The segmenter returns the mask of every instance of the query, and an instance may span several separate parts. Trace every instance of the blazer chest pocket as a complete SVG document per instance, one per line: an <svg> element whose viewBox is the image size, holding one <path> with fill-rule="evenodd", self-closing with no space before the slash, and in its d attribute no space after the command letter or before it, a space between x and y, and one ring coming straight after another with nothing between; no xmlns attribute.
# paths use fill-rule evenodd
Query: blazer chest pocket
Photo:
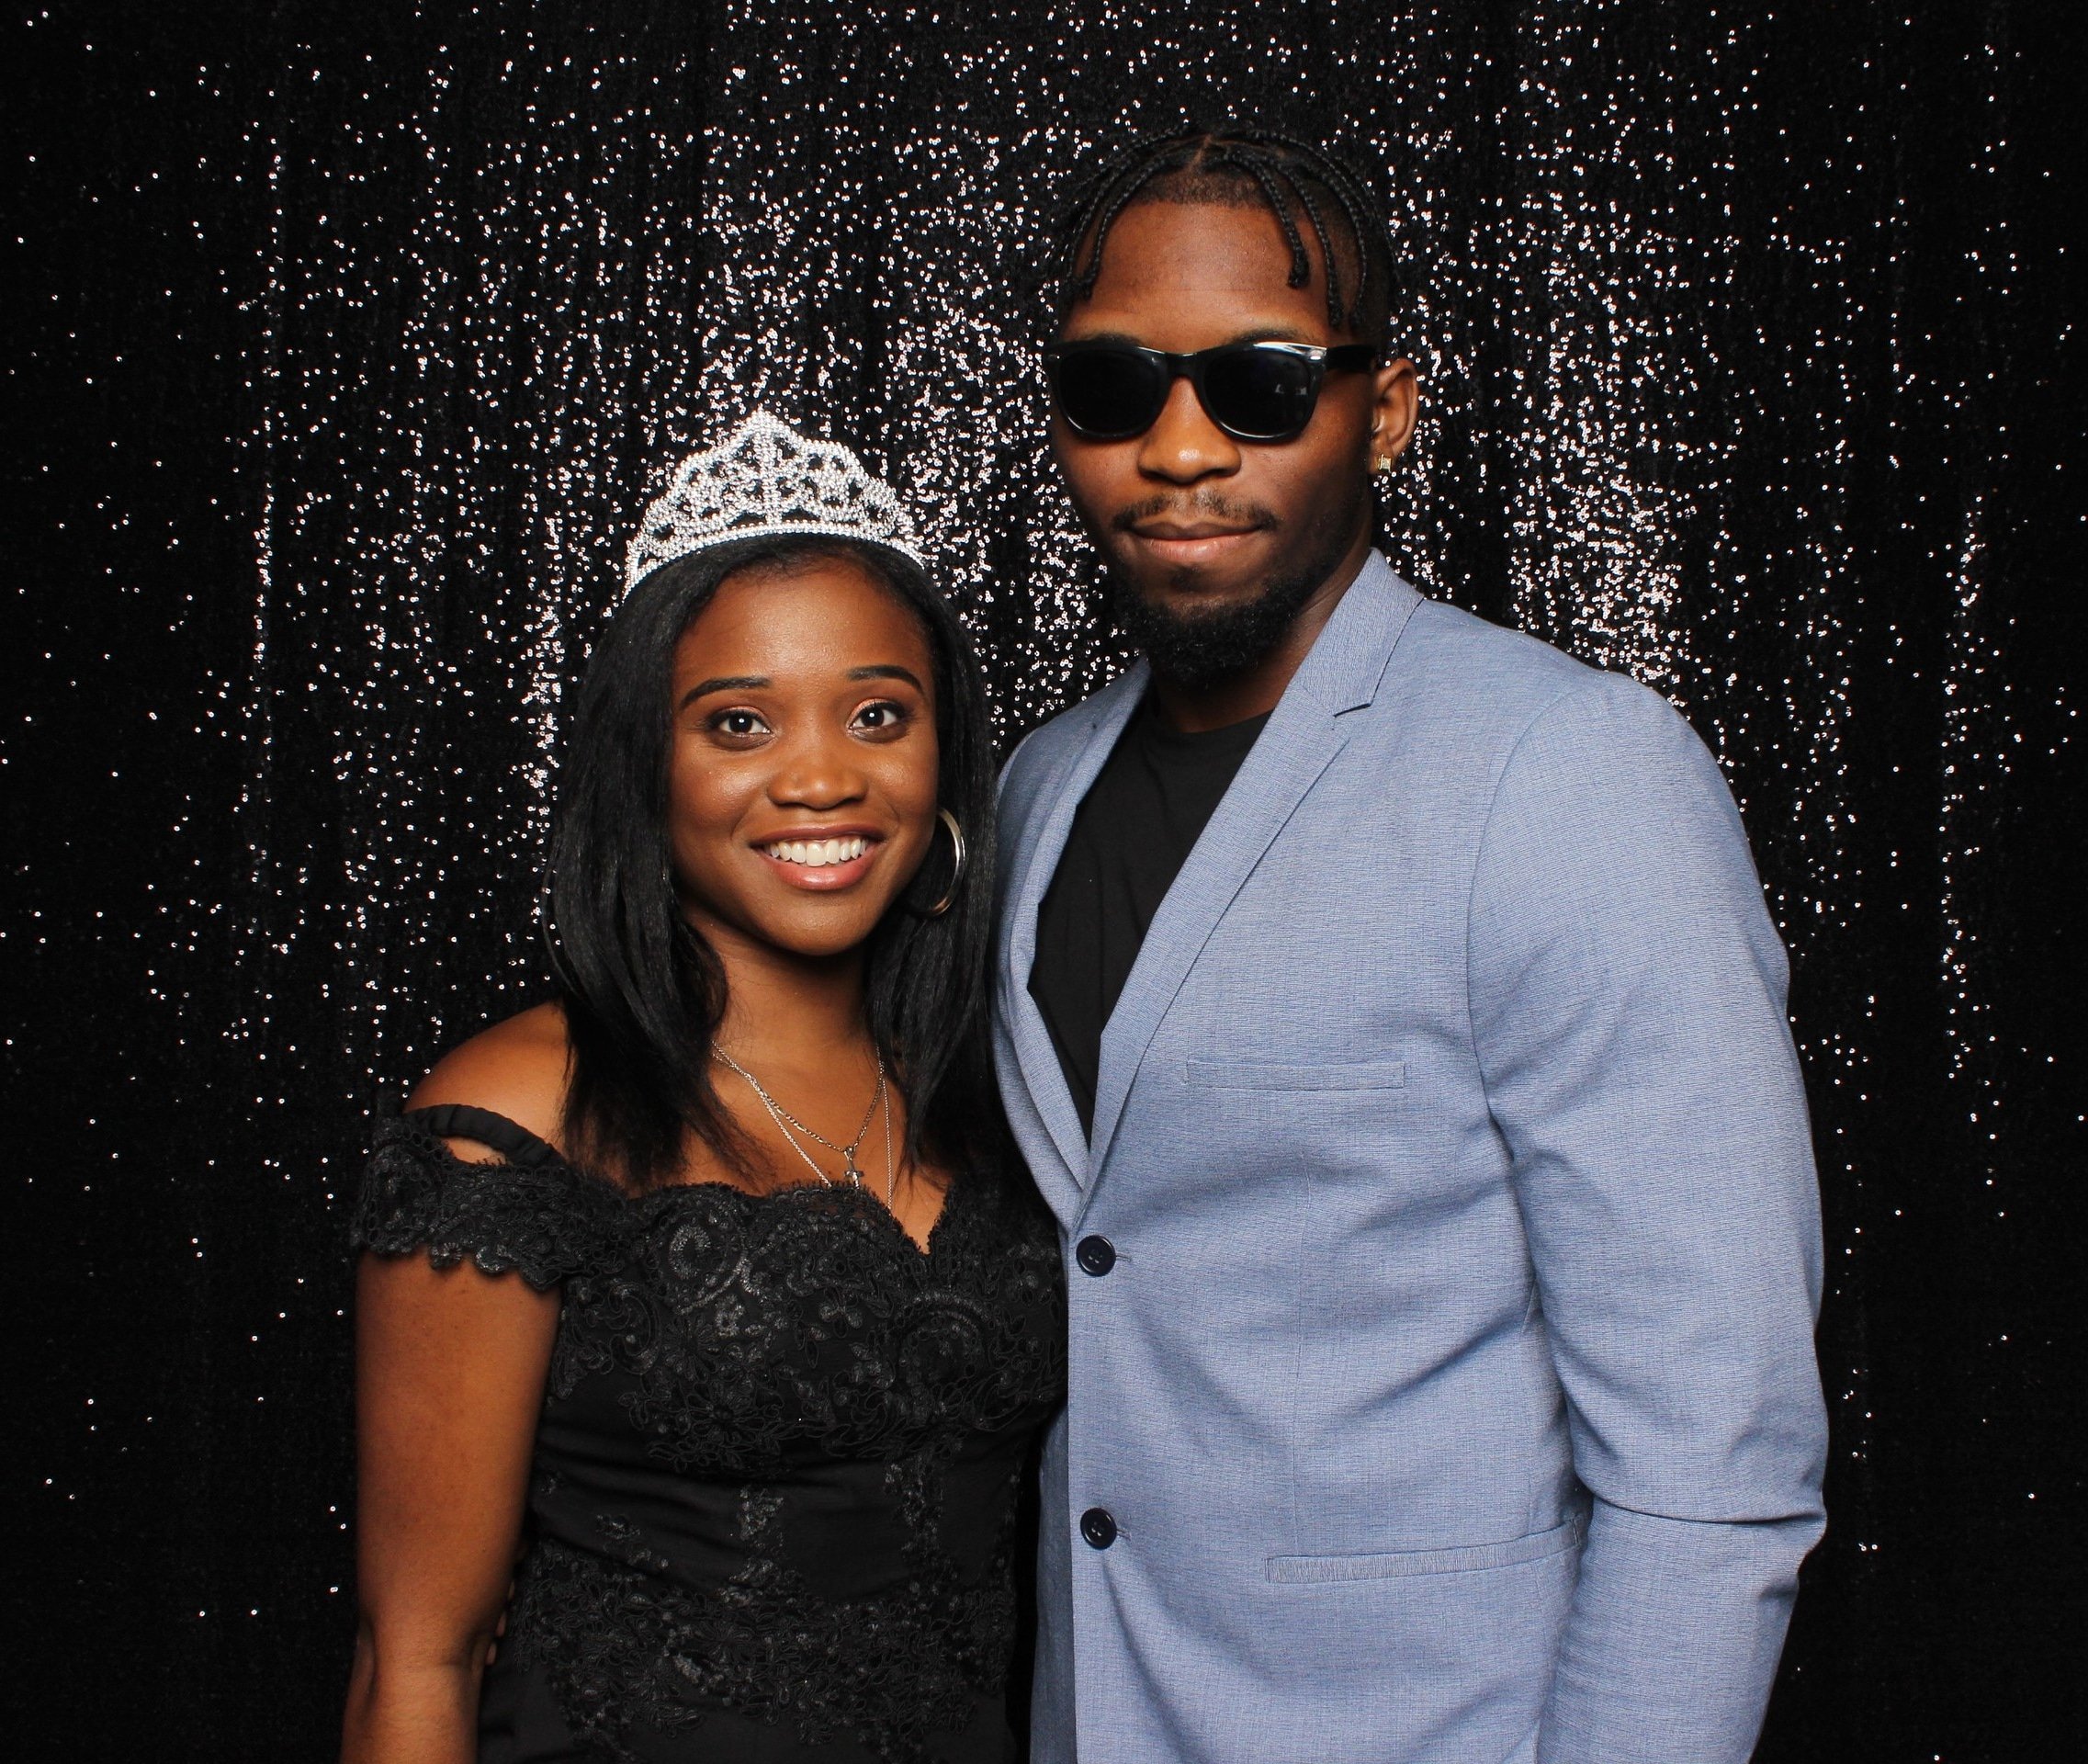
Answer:
<svg viewBox="0 0 2088 1764"><path fill-rule="evenodd" d="M1183 1062L1182 1081L1191 1088L1225 1091L1352 1091L1404 1090L1407 1080L1405 1061L1386 1060L1345 1063L1281 1064L1191 1059Z"/></svg>
<svg viewBox="0 0 2088 1764"><path fill-rule="evenodd" d="M1301 1584L1371 1580L1495 1569L1540 1560L1577 1548L1585 1539L1587 1521L1584 1512L1548 1531L1501 1542L1441 1549L1349 1555L1275 1556L1268 1559L1267 1571L1270 1582Z"/></svg>

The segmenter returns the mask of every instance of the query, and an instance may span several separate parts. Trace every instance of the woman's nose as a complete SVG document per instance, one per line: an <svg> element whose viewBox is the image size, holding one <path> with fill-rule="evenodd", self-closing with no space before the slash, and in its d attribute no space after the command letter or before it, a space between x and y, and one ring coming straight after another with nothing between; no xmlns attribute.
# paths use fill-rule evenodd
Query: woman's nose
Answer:
<svg viewBox="0 0 2088 1764"><path fill-rule="evenodd" d="M865 789L864 776L852 745L845 738L815 734L789 742L779 757L782 763L771 778L768 795L777 804L823 809L861 798Z"/></svg>

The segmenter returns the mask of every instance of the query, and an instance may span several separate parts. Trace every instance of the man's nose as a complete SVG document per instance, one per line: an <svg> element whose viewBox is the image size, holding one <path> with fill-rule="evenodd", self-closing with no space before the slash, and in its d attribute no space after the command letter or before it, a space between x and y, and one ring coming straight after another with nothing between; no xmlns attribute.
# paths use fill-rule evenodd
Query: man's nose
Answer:
<svg viewBox="0 0 2088 1764"><path fill-rule="evenodd" d="M1236 470L1240 462L1239 446L1210 420L1188 379L1176 377L1161 412L1142 440L1138 457L1139 469L1146 475L1179 483L1192 482L1211 474L1225 475Z"/></svg>

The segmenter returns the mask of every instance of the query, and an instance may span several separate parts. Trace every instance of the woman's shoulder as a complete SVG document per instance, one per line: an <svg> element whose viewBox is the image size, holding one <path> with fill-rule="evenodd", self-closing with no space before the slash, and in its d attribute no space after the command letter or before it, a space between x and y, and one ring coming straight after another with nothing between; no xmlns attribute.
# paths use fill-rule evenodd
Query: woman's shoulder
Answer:
<svg viewBox="0 0 2088 1764"><path fill-rule="evenodd" d="M555 1005L536 1008L492 1026L444 1057L413 1092L402 1114L379 1125L350 1228L354 1246L389 1258L424 1252L438 1269L468 1259L488 1274L515 1270L537 1288L615 1261L623 1233L617 1197L611 1186L569 1165L557 1143L565 1087L566 1042L562 1016Z"/></svg>
<svg viewBox="0 0 2088 1764"><path fill-rule="evenodd" d="M406 1114L422 1114L444 1124L435 1129L453 1152L468 1162L512 1162L513 1147L474 1137L468 1131L468 1115L494 1116L522 1130L523 1135L562 1156L561 1124L571 1058L563 1007L549 1001L490 1026L443 1057L408 1099Z"/></svg>

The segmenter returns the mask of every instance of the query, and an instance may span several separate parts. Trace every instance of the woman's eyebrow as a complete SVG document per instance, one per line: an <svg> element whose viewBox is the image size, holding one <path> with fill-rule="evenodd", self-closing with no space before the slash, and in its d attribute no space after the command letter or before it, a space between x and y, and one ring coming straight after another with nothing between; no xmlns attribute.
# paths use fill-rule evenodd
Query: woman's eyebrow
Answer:
<svg viewBox="0 0 2088 1764"><path fill-rule="evenodd" d="M700 697L720 691L750 691L768 689L773 682L767 676L740 675L714 677L704 681L690 688L677 702L677 709Z"/></svg>
<svg viewBox="0 0 2088 1764"><path fill-rule="evenodd" d="M875 664L855 668L849 671L847 677L852 680L863 680L882 678L893 678L905 681L926 697L926 690L921 682L909 669L895 664Z"/></svg>

